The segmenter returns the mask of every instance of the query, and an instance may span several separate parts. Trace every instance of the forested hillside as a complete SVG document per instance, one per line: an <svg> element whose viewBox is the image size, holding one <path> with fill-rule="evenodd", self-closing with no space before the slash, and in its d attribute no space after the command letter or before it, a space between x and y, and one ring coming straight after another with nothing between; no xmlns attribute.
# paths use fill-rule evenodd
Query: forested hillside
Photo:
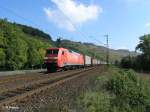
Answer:
<svg viewBox="0 0 150 112"><path fill-rule="evenodd" d="M68 40L62 40L61 42L61 46L66 47L64 48L69 48L77 52L83 53L93 57L96 57L97 58L105 61L106 59L106 54L107 48L102 46L98 46L91 43L86 43L76 42ZM122 57L130 55L136 55L136 53L128 51L129 50L117 50L109 49L110 55L110 60L111 62L115 62L117 60L119 61Z"/></svg>
<svg viewBox="0 0 150 112"><path fill-rule="evenodd" d="M0 70L11 70L24 69L39 68L43 65L43 60L45 53L45 49L51 47L55 47L57 43L53 41L50 35L38 29L28 26L10 22L5 19L0 19ZM106 48L102 46L98 46L91 43L87 43L75 42L68 40L61 40L61 47L63 47L68 48L77 52L81 53L100 59L105 61L106 57ZM113 63L115 60L119 60L124 56L126 56L133 53L130 52L126 50L125 53L123 50L119 51L111 49L110 50L110 59Z"/></svg>
<svg viewBox="0 0 150 112"><path fill-rule="evenodd" d="M22 25L19 25L15 23L11 23L9 22L5 19L6 20L0 20L0 70L9 70L24 69L28 69L32 67L36 67L42 65L45 52L45 48L50 47L51 47L52 41L50 36L39 30L34 28Z"/></svg>

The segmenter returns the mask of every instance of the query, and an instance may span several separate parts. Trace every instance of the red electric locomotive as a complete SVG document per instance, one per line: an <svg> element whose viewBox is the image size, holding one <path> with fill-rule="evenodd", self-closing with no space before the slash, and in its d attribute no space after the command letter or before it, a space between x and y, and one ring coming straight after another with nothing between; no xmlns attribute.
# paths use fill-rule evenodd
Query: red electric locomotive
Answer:
<svg viewBox="0 0 150 112"><path fill-rule="evenodd" d="M84 66L84 57L83 55L72 51L64 48L50 48L46 50L46 55L44 61L46 65L48 71L53 72L59 69L66 69L71 68Z"/></svg>

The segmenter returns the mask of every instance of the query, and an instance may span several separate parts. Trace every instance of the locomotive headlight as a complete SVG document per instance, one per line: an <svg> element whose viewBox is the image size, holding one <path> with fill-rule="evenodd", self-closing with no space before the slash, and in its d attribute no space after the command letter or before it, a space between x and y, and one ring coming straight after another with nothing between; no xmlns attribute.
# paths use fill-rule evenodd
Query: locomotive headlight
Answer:
<svg viewBox="0 0 150 112"><path fill-rule="evenodd" d="M48 57L44 57L44 59L48 59Z"/></svg>
<svg viewBox="0 0 150 112"><path fill-rule="evenodd" d="M54 57L51 59L58 59L58 57Z"/></svg>
<svg viewBox="0 0 150 112"><path fill-rule="evenodd" d="M58 59L58 57L44 57L44 59Z"/></svg>

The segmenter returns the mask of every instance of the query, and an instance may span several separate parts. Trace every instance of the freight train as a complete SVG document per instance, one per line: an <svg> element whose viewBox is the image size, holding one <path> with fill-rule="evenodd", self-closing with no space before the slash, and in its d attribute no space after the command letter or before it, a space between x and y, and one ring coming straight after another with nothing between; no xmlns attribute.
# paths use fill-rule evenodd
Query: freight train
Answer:
<svg viewBox="0 0 150 112"><path fill-rule="evenodd" d="M98 65L104 63L99 60L86 55L81 54L65 48L48 48L50 49L46 49L46 54L44 60L44 62L48 71L50 72L54 72L58 70L65 70L77 68L81 68L85 67Z"/></svg>

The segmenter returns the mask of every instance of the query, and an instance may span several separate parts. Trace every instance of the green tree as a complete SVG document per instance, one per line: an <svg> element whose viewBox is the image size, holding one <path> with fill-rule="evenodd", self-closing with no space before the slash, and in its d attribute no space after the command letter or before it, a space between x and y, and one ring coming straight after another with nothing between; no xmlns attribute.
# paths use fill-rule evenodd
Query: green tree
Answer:
<svg viewBox="0 0 150 112"><path fill-rule="evenodd" d="M140 50L144 55L148 55L150 58L150 33L149 35L145 35L141 37L140 38L140 43L137 45L136 50Z"/></svg>
<svg viewBox="0 0 150 112"><path fill-rule="evenodd" d="M120 65L121 63L121 67L126 68L132 68L132 62L133 64L132 59L134 59L130 56L126 56L128 57L125 57L122 59Z"/></svg>
<svg viewBox="0 0 150 112"><path fill-rule="evenodd" d="M6 57L4 49L0 48L0 66L3 70L4 69L5 61L5 57Z"/></svg>
<svg viewBox="0 0 150 112"><path fill-rule="evenodd" d="M129 57L131 56L125 57L121 60L121 63L120 63L122 67L127 68L132 68L139 71L150 71L150 33L149 35L145 35L141 37L140 38L140 43L137 45L136 50L138 50L142 53L141 54L135 57Z"/></svg>
<svg viewBox="0 0 150 112"><path fill-rule="evenodd" d="M56 41L56 46L58 47L62 47L62 42L61 38L58 38Z"/></svg>
<svg viewBox="0 0 150 112"><path fill-rule="evenodd" d="M149 35L145 35L141 37L140 38L140 43L137 45L136 50L140 50L142 52L141 59L138 61L142 60L142 61L141 65L143 70L150 71L150 33Z"/></svg>
<svg viewBox="0 0 150 112"><path fill-rule="evenodd" d="M28 48L27 52L28 56L27 55L28 59L28 62L27 63L28 67L36 66L36 65L40 64L40 57L38 52L36 40L32 39L29 41L28 42Z"/></svg>
<svg viewBox="0 0 150 112"><path fill-rule="evenodd" d="M20 69L31 68L32 66L33 65L37 67L39 67L43 64L43 60L45 53L45 49L49 47L51 47L51 37L43 32L37 29L30 27L22 25L19 25L15 23L11 23L6 20L1 20L0 18L0 70L13 70Z"/></svg>

